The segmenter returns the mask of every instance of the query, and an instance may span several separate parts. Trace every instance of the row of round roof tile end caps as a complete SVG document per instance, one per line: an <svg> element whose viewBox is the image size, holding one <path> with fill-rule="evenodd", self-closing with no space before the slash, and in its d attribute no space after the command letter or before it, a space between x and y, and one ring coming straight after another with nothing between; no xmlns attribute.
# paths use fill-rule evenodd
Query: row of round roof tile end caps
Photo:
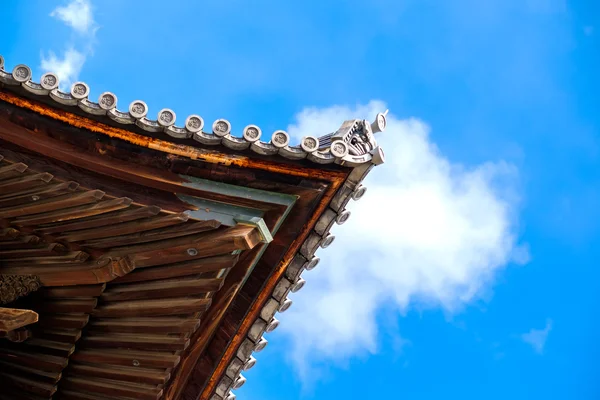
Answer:
<svg viewBox="0 0 600 400"><path fill-rule="evenodd" d="M192 138L206 145L223 145L234 150L243 150L250 148L256 153L264 155L273 155L278 154L289 159L300 159L307 158L314 162L322 164L335 163L355 166L368 162L379 164L384 163L384 155L374 139L374 134L385 130L387 123L386 116L388 111L377 114L375 121L370 123L356 119L345 122L338 131L320 136L304 136L299 145L289 146L290 135L283 130L278 130L273 133L269 142L260 141L262 130L257 125L248 125L243 130L241 138L231 135L231 123L225 119L218 119L212 124L212 133L204 132L204 119L198 115L191 115L186 118L184 127L175 127L176 117L175 111L167 108L160 110L156 120L147 119L148 107L146 103L140 100L132 101L126 113L117 109L117 96L110 92L105 92L100 95L97 103L87 99L91 89L85 82L74 82L69 93L59 91L59 77L51 71L43 74L39 83L33 82L31 68L23 64L16 65L10 74L4 70L4 59L0 55L0 81L8 85L19 85L29 92L38 95L47 95L60 104L79 107L88 113L94 115L106 115L113 120L122 124L134 124L149 132L163 132L175 138L186 139Z"/></svg>
<svg viewBox="0 0 600 400"><path fill-rule="evenodd" d="M279 327L280 323L275 314L286 312L292 305L292 300L288 297L289 293L295 293L299 291L306 285L306 281L302 276L304 271L310 271L316 268L320 261L318 256L314 255L297 270L286 271L286 275L281 279L274 289L274 293L281 293L276 297L282 297L280 302L273 295L269 301L275 302L276 307L272 308L268 302L250 330L251 332L255 326L263 327L263 331L257 340L253 339L249 332L246 337L249 341L255 343L250 353L258 353L265 349L268 343L263 334L272 332ZM238 350L236 359L230 363L225 375L218 384L216 391L210 400L234 400L238 397L232 392L240 389L247 381L243 373L249 371L257 364L257 359L251 354L243 357ZM358 183L355 189L348 195L349 199L357 201L363 197L367 189L363 184ZM343 207L332 220L339 225L345 224L351 213ZM327 248L334 242L335 236L327 231L317 245L321 248Z"/></svg>

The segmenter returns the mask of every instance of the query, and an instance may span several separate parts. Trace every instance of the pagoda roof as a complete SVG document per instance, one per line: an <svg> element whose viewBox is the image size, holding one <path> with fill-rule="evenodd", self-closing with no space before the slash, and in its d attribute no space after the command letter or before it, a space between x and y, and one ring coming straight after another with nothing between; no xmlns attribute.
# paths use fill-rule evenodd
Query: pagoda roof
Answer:
<svg viewBox="0 0 600 400"><path fill-rule="evenodd" d="M21 64L6 72L0 55L0 60L0 119L0 192L0 273L16 275L39 298L48 299L39 316L42 338L24 342L25 349L57 346L53 340L63 342L53 363L34 365L9 373L18 383L31 384L31 376L41 376L29 399L51 398L60 386L68 398L104 399L116 394L121 398L232 400L245 380L241 373L257 363L253 356L268 344L263 336L280 325L275 316L291 307L288 295L304 287L303 271L314 269L319 262L315 252L332 244L331 226L345 223L351 215L346 204L363 196L366 189L361 183L372 167L385 161L373 134L385 130L386 113L379 113L373 123L358 119L345 121L336 132L303 138L299 144L290 146L290 135L279 129L265 142L257 125L247 126L239 137L231 135L231 124L225 120L214 121L211 132L205 132L203 118L192 114L178 127L174 110L162 109L155 120L147 119L148 107L143 101L132 101L127 111L118 111L116 94L102 93L97 103L88 99L89 86L81 81L73 84L70 93L59 91L57 75L46 72L38 83L31 80L31 68ZM5 315L13 329L0 329L0 334L16 342L28 339L28 326L38 315L8 308L0 309L0 319ZM45 352L25 354L22 346L0 344L0 359L19 359L26 363L48 359ZM161 371L147 372L139 362L156 363ZM134 345L132 333L146 332L146 340ZM188 293L204 292L208 297L184 301ZM61 380L61 372L72 359L75 363ZM77 332L67 338L61 323ZM64 318L70 307L77 307L74 317ZM165 354L164 349L177 349L176 356ZM124 345L133 346L130 354L122 350ZM80 336L84 350L75 349ZM281 176L293 178L293 182L283 182ZM84 327L93 335L83 338ZM217 332L211 338L202 330Z"/></svg>
<svg viewBox="0 0 600 400"><path fill-rule="evenodd" d="M130 129L134 127L147 134L163 133L174 139L192 139L205 146L220 146L235 151L248 151L265 156L279 156L292 160L306 159L317 164L328 164L335 163L352 166L368 163L381 164L384 160L383 152L376 144L373 134L385 130L387 112L378 114L374 123L370 124L357 119L348 121L335 133L324 132L318 135L303 137L299 143L292 145L290 136L285 130L276 130L266 141L259 126L249 125L242 130L241 135L233 135L231 123L225 119L219 119L213 122L209 131L205 129L205 121L199 114L188 115L181 126L174 110L166 108L160 110L154 120L149 115L149 108L143 100L133 100L126 110L118 110L117 105L117 95L111 92L101 93L97 102L89 98L90 88L85 82L76 82L72 84L69 92L62 92L59 87L59 78L57 74L48 72L42 75L39 82L33 81L31 68L24 64L16 65L10 73L4 69L4 59L0 54L0 82L10 87L23 89L23 94L41 101L52 101L55 105L72 111L76 107L89 117ZM349 142L343 137L353 135L356 131L364 135L362 143Z"/></svg>

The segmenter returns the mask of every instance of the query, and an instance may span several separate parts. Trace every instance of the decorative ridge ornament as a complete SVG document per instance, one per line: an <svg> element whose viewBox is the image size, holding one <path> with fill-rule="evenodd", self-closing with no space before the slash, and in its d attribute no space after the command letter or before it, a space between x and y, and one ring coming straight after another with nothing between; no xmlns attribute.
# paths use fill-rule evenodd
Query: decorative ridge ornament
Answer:
<svg viewBox="0 0 600 400"><path fill-rule="evenodd" d="M5 304L13 302L19 298L27 295L32 292L37 291L42 286L39 277L35 275L0 275L0 304Z"/></svg>
<svg viewBox="0 0 600 400"><path fill-rule="evenodd" d="M58 76L54 73L48 72L43 75L40 84L32 81L31 68L23 64L16 65L12 72L7 72L3 57L0 54L0 84L11 86L21 86L29 93L40 96L48 96L59 104L66 106L76 106L92 116L106 116L117 123L125 125L134 124L148 132L163 133L178 139L193 139L205 145L221 145L236 151L244 151L248 149L258 154L270 156L275 155L290 159L297 160L305 158L314 163L321 164L335 163L343 166L354 167L364 164L380 164L384 162L384 153L375 140L374 134L385 130L387 123L386 116L388 111L377 114L374 123L358 119L345 121L337 131L319 137L309 136L302 138L297 145L290 145L290 135L282 130L277 130L265 141L260 140L262 131L255 125L247 125L240 137L233 136L231 123L224 119L218 119L211 126L212 132L203 132L204 121L199 115L191 115L186 118L183 126L175 126L176 116L173 110L166 108L159 112L155 121L147 118L149 109L146 103L140 100L133 101L126 112L117 109L117 96L109 92L102 93L97 103L89 99L90 87L83 82L75 82L68 93L60 91L58 87Z"/></svg>

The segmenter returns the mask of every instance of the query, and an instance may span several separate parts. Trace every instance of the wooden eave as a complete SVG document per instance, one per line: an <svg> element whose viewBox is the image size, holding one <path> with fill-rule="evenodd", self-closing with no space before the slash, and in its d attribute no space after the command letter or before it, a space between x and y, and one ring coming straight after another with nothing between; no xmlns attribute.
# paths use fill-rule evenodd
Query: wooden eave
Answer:
<svg viewBox="0 0 600 400"><path fill-rule="evenodd" d="M56 299L57 305L41 311L40 323L31 325L32 337L20 344L5 342L6 349L27 364L35 355L64 357L51 366L58 374L27 398L50 398L59 389L60 398L80 398L227 399L251 353L263 344L262 334L272 328L274 315L286 302L287 293L297 287L302 271L319 261L313 256L317 248L331 243L330 227L336 222L343 223L349 214L344 208L351 197L358 198L364 191L359 184L374 164L368 163L350 168L333 164L315 166L305 161L232 153L229 149L212 150L189 144L190 139L173 139L156 134L151 136L112 123L36 100L8 86L0 89L0 155L4 157L1 167L38 181L70 195L88 196L95 201L72 207L81 215L66 222L51 220L69 213L57 208L44 214L4 213L0 194L0 221L20 244L8 251L23 251L16 256L25 258L31 249L47 257L56 250L79 254L82 273L68 282L58 281L65 265L64 261L48 270L51 278L32 266L0 258L0 271L37 273L44 288L8 306L35 311L42 299ZM214 233L193 231L211 214L205 206L222 204L259 213L266 229L273 233L273 241L265 244L259 228L251 223L227 227L216 221L206 221ZM96 238L90 229L103 206L112 215L140 213L155 222L149 235L125 222L126 232L110 226L105 228L110 235ZM158 242L179 254L191 244L212 267L178 287L173 270L200 272L180 255L165 266L155 255L169 256L170 252L152 248ZM184 312L196 311L177 323L159 315L138 315L159 305L144 297L148 292L164 300L186 295L202 290L203 295L188 301L169 300L168 309ZM216 240L229 232L242 232L248 238L215 252L212 246L201 247L204 240ZM246 188L294 197L290 204L252 194L240 195L234 188ZM0 379L22 388L36 372L28 369L21 378L16 371ZM85 273L109 258L97 282L82 280ZM138 332L153 332L148 340L135 344L127 335ZM80 340L81 333L61 334L60 326L91 333ZM136 359L117 349L133 345ZM139 363L142 355L153 372L144 372ZM54 343L58 340L68 345L37 346L40 340ZM64 317L67 307L77 307L77 315ZM73 233L59 231L62 224L77 228ZM194 233L173 236L180 226ZM120 374L106 370L117 364L124 367ZM25 199L13 194L6 199L19 202ZM148 354L150 348L159 352L163 358ZM29 237L39 238L35 245L29 245ZM51 353L31 353L31 347ZM46 370L38 371L47 382ZM161 365L162 375L153 369Z"/></svg>

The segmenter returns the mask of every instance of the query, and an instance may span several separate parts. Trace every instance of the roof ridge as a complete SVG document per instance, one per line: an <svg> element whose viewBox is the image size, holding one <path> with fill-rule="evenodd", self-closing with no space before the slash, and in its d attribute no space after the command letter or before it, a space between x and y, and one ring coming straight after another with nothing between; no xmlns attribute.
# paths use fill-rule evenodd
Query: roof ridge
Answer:
<svg viewBox="0 0 600 400"><path fill-rule="evenodd" d="M143 100L133 100L126 111L117 110L117 96L111 92L103 92L96 103L88 99L90 88L86 83L79 81L72 84L70 92L66 93L59 90L59 79L57 74L49 72L43 74L39 83L32 81L32 69L24 64L17 64L10 73L4 70L4 59L0 54L0 82L12 86L21 86L29 93L40 96L48 96L57 103L68 106L77 106L89 115L98 117L105 116L122 125L135 125L148 132L163 133L178 139L193 139L205 145L211 146L222 145L230 149L238 151L249 149L258 154L265 155L279 155L287 159L298 160L306 158L317 164L327 164L334 163L354 167L367 163L380 164L384 162L384 155L374 138L374 133L385 131L387 123L386 116L388 111L378 113L373 123L357 119L345 121L337 131L320 136L304 136L299 144L290 146L290 135L284 130L275 130L268 142L259 140L263 132L257 125L247 125L242 132L242 138L231 135L232 124L226 119L218 119L212 123L212 132L203 132L204 120L201 116L194 114L187 116L183 127L175 126L176 114L172 109L164 108L159 111L156 120L147 118L149 108Z"/></svg>

